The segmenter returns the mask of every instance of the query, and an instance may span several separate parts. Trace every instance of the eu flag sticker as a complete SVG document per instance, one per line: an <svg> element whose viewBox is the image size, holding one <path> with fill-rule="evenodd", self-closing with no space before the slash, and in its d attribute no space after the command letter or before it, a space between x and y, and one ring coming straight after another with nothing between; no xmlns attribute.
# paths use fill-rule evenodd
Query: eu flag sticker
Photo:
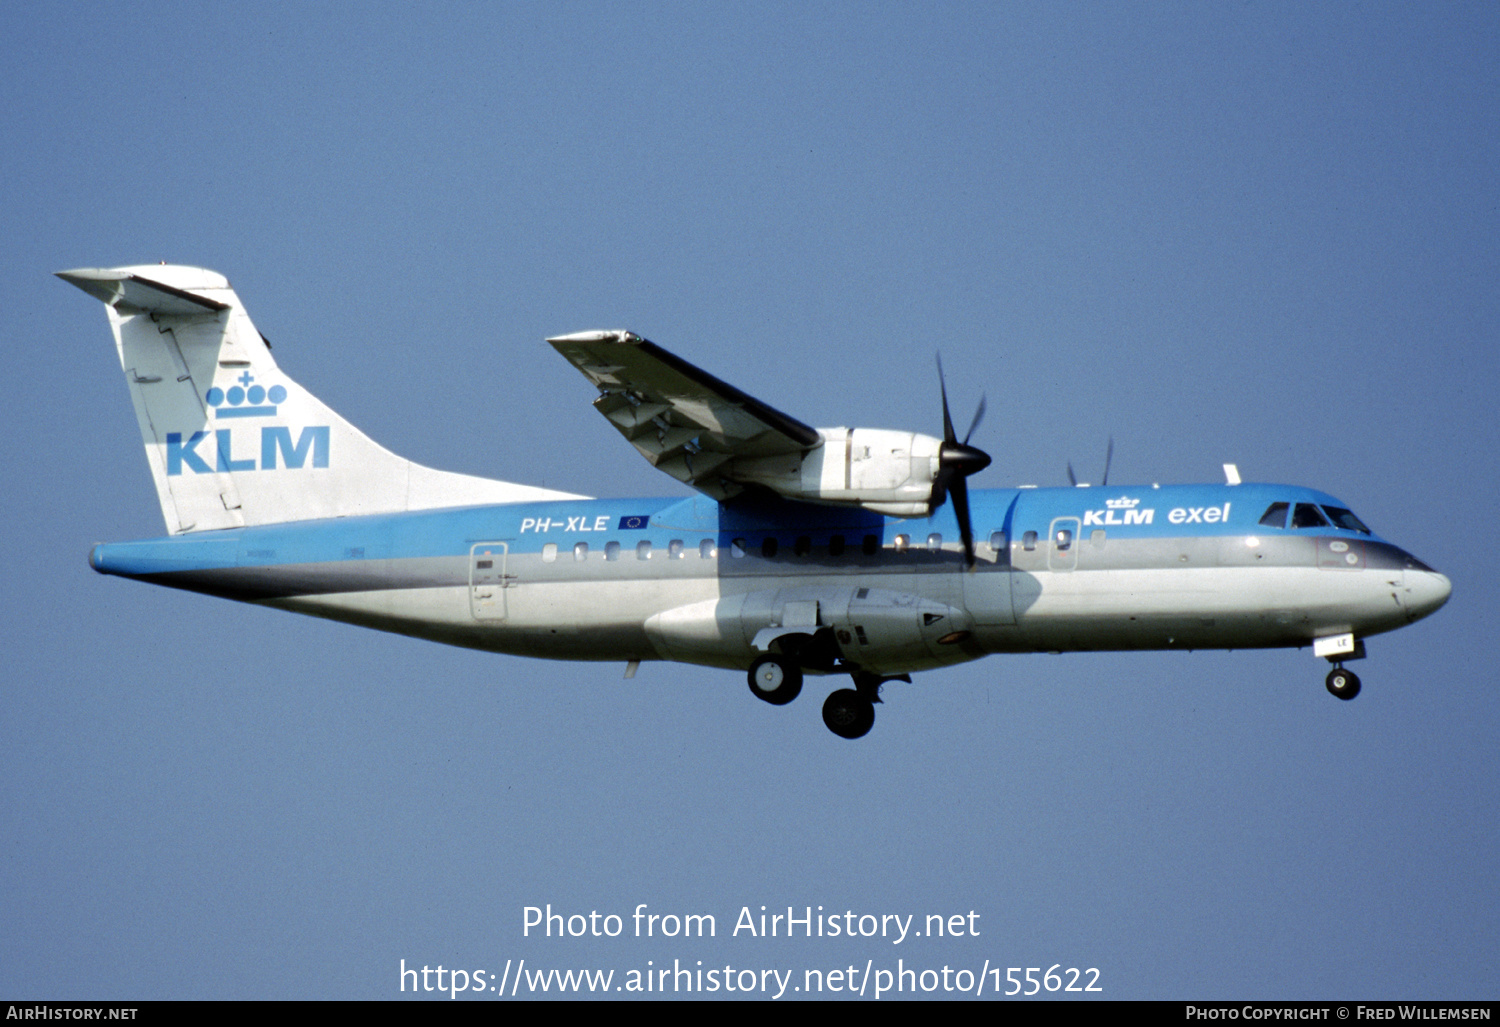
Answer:
<svg viewBox="0 0 1500 1027"><path fill-rule="evenodd" d="M647 528L649 521L649 515L641 515L637 516L621 516L618 526L619 530L637 530Z"/></svg>

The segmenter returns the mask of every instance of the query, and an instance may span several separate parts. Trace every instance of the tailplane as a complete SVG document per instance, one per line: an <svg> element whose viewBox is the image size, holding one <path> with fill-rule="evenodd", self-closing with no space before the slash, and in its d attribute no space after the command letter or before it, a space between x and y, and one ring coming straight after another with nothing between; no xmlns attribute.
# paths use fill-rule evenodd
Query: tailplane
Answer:
<svg viewBox="0 0 1500 1027"><path fill-rule="evenodd" d="M291 521L469 505L577 498L570 494L430 469L393 454L370 439L281 372L227 280L215 272L187 266L147 265L109 269L76 269L57 275L105 303L168 530L170 534Z"/></svg>

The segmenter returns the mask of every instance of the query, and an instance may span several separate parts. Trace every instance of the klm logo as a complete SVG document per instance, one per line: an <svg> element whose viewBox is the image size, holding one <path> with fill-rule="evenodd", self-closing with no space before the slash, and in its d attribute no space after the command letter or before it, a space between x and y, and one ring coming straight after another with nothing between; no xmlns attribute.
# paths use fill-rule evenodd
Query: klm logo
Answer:
<svg viewBox="0 0 1500 1027"><path fill-rule="evenodd" d="M167 433L167 475L225 473L246 471L329 467L330 430L328 426L304 427L294 441L291 428L281 426L264 426L260 428L258 458L253 446L237 455L236 442L244 448L246 431L225 428L192 432L185 440L181 432ZM229 388L212 387L203 395L214 419L276 417L279 406L289 395L283 385L264 386L255 382L255 376L246 369ZM214 441L205 444L211 434Z"/></svg>
<svg viewBox="0 0 1500 1027"><path fill-rule="evenodd" d="M287 398L287 390L282 385L273 385L268 389L255 383L255 377L247 370L235 379L240 384L224 389L214 386L207 391L205 398L217 419L276 416L279 404Z"/></svg>
<svg viewBox="0 0 1500 1027"><path fill-rule="evenodd" d="M309 457L313 468L329 467L330 430L328 426L304 427L294 443L291 428L279 426L263 426L260 431L259 464L253 454L235 457L233 430L196 431L184 441L182 433L172 432L167 434L167 473L171 476L182 475L185 468L195 474L259 470L300 469L308 465ZM211 447L199 447L211 433L215 438Z"/></svg>
<svg viewBox="0 0 1500 1027"><path fill-rule="evenodd" d="M1106 509L1084 511L1083 526L1096 526L1149 525L1153 523L1154 509L1138 509L1140 500L1136 498L1123 497L1116 499L1106 500Z"/></svg>

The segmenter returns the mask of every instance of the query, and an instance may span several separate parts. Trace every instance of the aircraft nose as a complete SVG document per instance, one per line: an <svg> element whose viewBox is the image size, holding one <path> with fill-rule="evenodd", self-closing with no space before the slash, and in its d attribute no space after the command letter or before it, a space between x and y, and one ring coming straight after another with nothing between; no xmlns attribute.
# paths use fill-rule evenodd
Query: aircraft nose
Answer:
<svg viewBox="0 0 1500 1027"><path fill-rule="evenodd" d="M1405 573L1405 593L1408 618L1414 621L1432 613L1444 605L1451 593L1451 581L1443 574L1433 571L1421 571L1408 569Z"/></svg>

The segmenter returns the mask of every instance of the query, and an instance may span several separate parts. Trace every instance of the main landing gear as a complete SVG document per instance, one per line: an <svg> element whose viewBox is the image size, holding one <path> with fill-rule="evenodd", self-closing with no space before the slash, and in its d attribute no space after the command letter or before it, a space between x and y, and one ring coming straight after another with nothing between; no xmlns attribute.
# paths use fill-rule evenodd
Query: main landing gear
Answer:
<svg viewBox="0 0 1500 1027"><path fill-rule="evenodd" d="M825 725L835 734L848 739L860 738L869 732L875 721L874 705L881 702L878 691L886 680L911 681L908 675L886 678L863 671L856 671L852 673L855 687L834 690L825 701L822 710ZM747 675L751 693L760 699L774 705L784 705L794 700L800 693L803 682L803 670L797 663L783 654L769 654L760 657L752 664Z"/></svg>
<svg viewBox="0 0 1500 1027"><path fill-rule="evenodd" d="M785 705L794 700L800 693L803 682L803 672L798 664L781 655L766 655L757 659L749 669L748 676L750 690L756 697L773 705Z"/></svg>
<svg viewBox="0 0 1500 1027"><path fill-rule="evenodd" d="M856 689L844 688L832 692L825 701L822 712L825 725L835 734L848 739L856 739L865 735L873 726L875 718L874 703L880 701L878 697L872 700Z"/></svg>
<svg viewBox="0 0 1500 1027"><path fill-rule="evenodd" d="M884 677L865 671L852 671L855 688L839 689L830 694L824 704L822 713L825 724L836 735L850 739L860 738L872 728L875 718L874 704L883 702L879 696L882 685L889 680L899 680L910 683L910 676Z"/></svg>

